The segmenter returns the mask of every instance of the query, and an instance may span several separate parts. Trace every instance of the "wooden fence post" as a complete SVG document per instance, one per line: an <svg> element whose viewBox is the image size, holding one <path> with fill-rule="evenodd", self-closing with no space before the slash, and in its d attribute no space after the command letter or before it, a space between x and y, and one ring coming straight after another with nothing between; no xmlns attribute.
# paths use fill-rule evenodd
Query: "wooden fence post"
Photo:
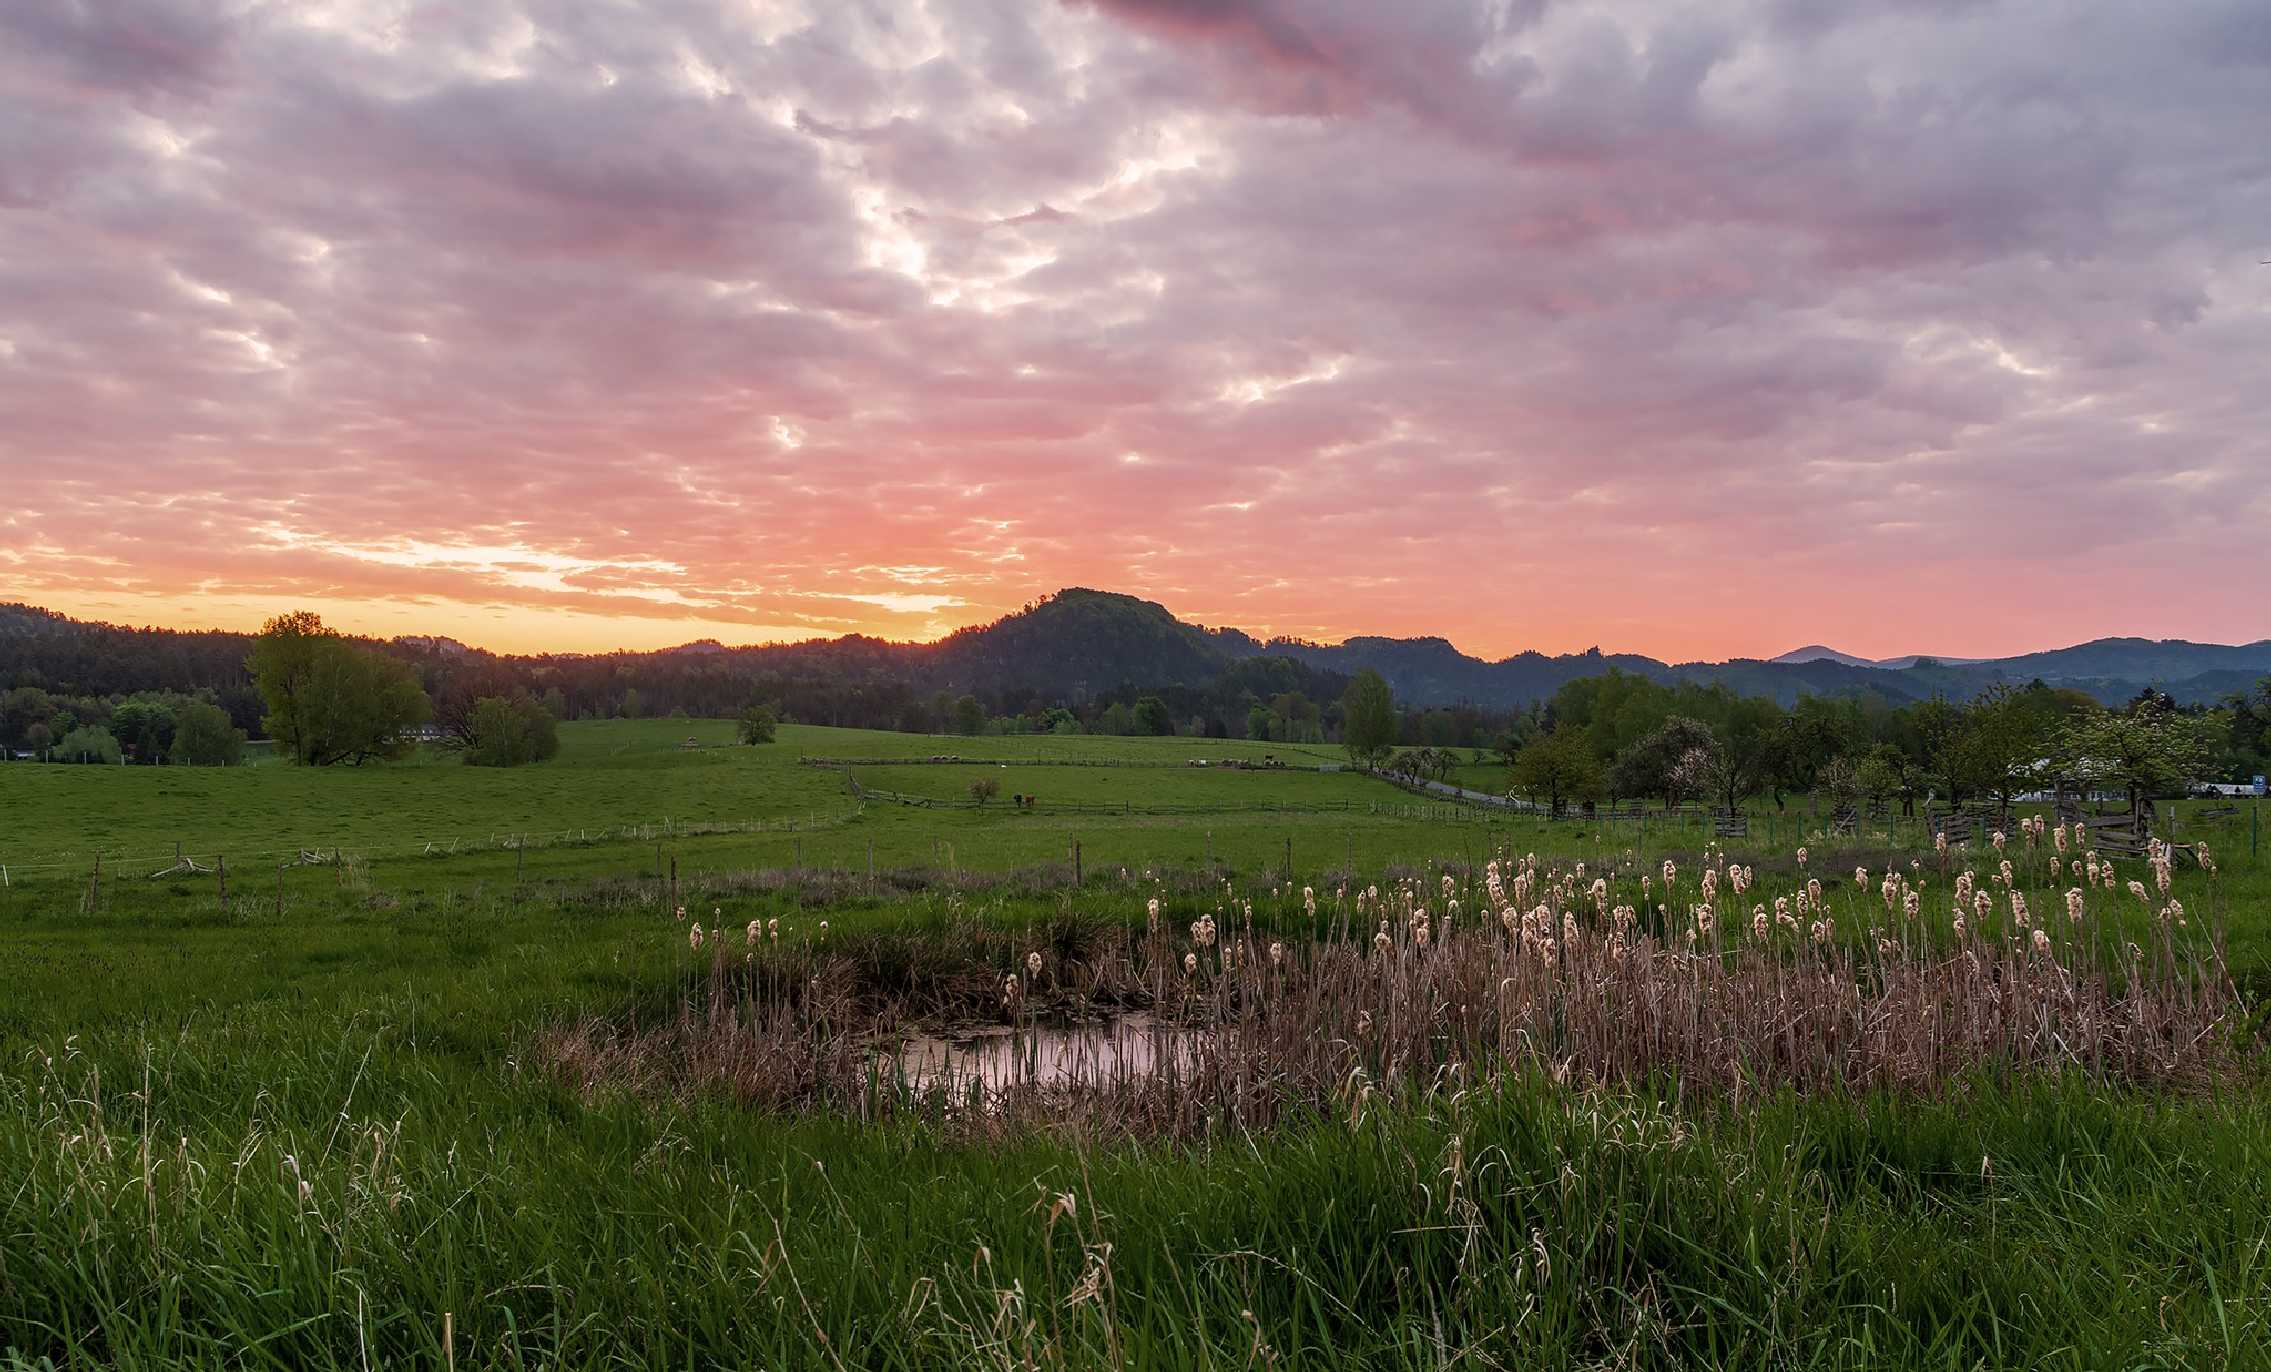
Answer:
<svg viewBox="0 0 2271 1372"><path fill-rule="evenodd" d="M275 904L275 915L280 920L283 912L284 892L284 875L287 864L279 863L276 869Z"/></svg>
<svg viewBox="0 0 2271 1372"><path fill-rule="evenodd" d="M216 869L219 905L225 910L227 902L227 879L225 855L216 855Z"/></svg>

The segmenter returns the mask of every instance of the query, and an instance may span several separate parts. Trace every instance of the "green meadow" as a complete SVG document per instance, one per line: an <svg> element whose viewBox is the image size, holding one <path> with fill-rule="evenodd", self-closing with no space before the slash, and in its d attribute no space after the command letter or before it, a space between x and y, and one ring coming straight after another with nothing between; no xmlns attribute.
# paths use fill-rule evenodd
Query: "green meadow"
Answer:
<svg viewBox="0 0 2271 1372"><path fill-rule="evenodd" d="M928 1109L767 1104L724 1090L659 1090L662 1071L573 1076L547 1055L561 1025L672 1025L712 1004L730 958L912 986L977 930L1066 966L1144 934L1151 899L1175 959L1202 917L1289 945L1369 935L1373 915L1336 914L1365 887L1455 890L1475 910L1487 861L1604 876L1632 902L1668 858L1686 875L1709 860L1706 828L1590 826L1433 805L1310 750L1190 739L929 738L786 725L774 745L739 748L719 721L568 724L554 763L492 772L439 761L359 769L0 767L0 1353L11 1365L71 1367L2185 1368L2271 1365L2271 1117L2249 991L2271 966L2271 869L2249 856L2250 817L2176 832L2209 839L2219 867L2176 870L2190 948L2219 947L2239 991L2214 1075L2019 1070L1994 1055L1923 1084L1701 1092L1663 1073L1586 1083L1542 1059L1486 1077L1381 1077L1377 1091L1300 1104L1265 1128L1125 1129L1073 1114L1025 1121ZM1822 835L1802 802L1725 853L1779 891L1819 872L1842 921L1877 908L1849 870L1912 871L1942 909L1946 878L1917 834ZM2155 938L2153 909L2107 889L2101 946ZM1285 771L1220 767L1274 753ZM744 954L746 924L780 927Z"/></svg>

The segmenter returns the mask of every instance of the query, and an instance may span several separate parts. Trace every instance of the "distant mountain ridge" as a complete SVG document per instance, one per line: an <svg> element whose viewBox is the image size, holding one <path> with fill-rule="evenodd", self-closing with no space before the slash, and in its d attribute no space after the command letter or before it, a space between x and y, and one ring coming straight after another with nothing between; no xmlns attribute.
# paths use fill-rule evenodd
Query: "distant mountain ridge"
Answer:
<svg viewBox="0 0 2271 1372"><path fill-rule="evenodd" d="M1812 644L1780 655L1768 660L1773 664L1796 665L1817 661L1829 661L1848 666L1861 667L1876 667L1884 665L1877 661L1847 654L1820 644Z"/></svg>
<svg viewBox="0 0 2271 1372"><path fill-rule="evenodd" d="M1976 665L1989 660L1922 654L1913 654L1894 658L1870 659L1848 654L1817 643L1787 652L1768 661L1775 664L1796 665L1818 661L1831 661L1842 665L1900 670L1925 662L1932 662L1948 666Z"/></svg>
<svg viewBox="0 0 2271 1372"><path fill-rule="evenodd" d="M1466 703L1506 709L1545 699L1569 681L1618 670L1669 682L1721 683L1742 694L1769 696L1787 705L1803 694L1871 693L1897 704L1938 695L1967 700L1999 682L2021 684L2038 679L2116 704L2150 685L2185 703L2208 703L2271 671L2271 638L2240 646L2112 637L2054 650L1997 659L1913 657L1873 662L1818 645L1772 660L1670 663L1646 655L1587 652L1552 656L1530 651L1493 661L1464 654L1442 637L1357 636L1335 645L1284 638L1262 640L1242 631L1188 624L1158 603L1118 593L1072 587L992 624L965 629L936 645L941 659L936 665L957 686L994 687L1011 680L1038 687L1198 684L1241 658L1285 656L1320 670L1349 677L1369 667L1382 673L1402 701L1427 706Z"/></svg>
<svg viewBox="0 0 2271 1372"><path fill-rule="evenodd" d="M1309 670L1331 679L1377 669L1406 704L1515 708L1548 698L1569 681L1617 670L1671 683L1714 684L1788 704L1803 694L1866 693L1896 704L1942 695L1966 700L1998 683L2023 684L2037 679L2116 704L2151 686L2184 703L2211 703L2271 673L2271 638L2237 646L2113 636L2059 649L1980 661L1918 656L1873 662L1816 643L1771 660L1671 663L1642 655L1589 651L1558 655L1524 652L1493 661L1464 654L1443 637L1358 636L1332 645L1189 623L1153 600L1075 586L988 624L962 629L935 643L893 643L861 635L800 643L734 647L703 639L653 654L563 654L497 659L532 664L568 661L705 661L721 672L756 673L820 664L920 691L1016 693L1077 702L1124 688L1206 687L1232 677L1267 695L1271 672ZM76 646L105 637L171 666L165 685L200 675L189 660L228 663L238 683L247 635L87 624L29 605L0 605L0 686L28 674L67 679L55 666L85 652ZM391 648L408 656L488 654L436 636L404 636Z"/></svg>

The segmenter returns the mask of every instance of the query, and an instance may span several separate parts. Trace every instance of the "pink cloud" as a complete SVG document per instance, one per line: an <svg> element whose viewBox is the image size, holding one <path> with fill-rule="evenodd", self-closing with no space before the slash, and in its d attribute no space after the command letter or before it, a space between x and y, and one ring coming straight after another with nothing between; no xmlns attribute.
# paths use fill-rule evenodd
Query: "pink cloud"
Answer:
<svg viewBox="0 0 2271 1372"><path fill-rule="evenodd" d="M517 648L863 632L927 638L1071 583L1147 592L1205 619L1310 636L1438 632L1479 653L1607 647L1681 658L1769 652L1820 638L1857 652L1999 653L2118 632L2259 638L2271 568L2271 428L2256 372L2271 340L2271 156L2230 133L2264 123L2271 56L2257 7L2227 2L2156 15L2015 5L1643 7L1116 0L1043 9L936 3L882 19L834 5L782 17L689 3L639 21L527 0L431 9L395 29L349 5L329 21L137 0L111 7L0 10L0 594L124 619L238 623L304 601L396 631L425 622Z"/></svg>

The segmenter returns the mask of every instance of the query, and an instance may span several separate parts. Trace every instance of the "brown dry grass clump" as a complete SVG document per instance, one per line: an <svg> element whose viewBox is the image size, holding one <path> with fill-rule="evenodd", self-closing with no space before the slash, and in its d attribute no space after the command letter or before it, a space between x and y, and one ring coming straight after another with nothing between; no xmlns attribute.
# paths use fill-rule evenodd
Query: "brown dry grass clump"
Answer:
<svg viewBox="0 0 2271 1372"><path fill-rule="evenodd" d="M1012 931L971 920L924 932L782 942L766 928L711 935L671 1011L645 1022L586 1020L544 1034L538 1057L580 1090L616 1087L675 1099L716 1093L764 1110L919 1114L995 1126L1032 1122L1109 1134L1174 1135L1269 1128L1292 1115L1360 1115L1379 1094L1480 1084L1502 1073L1542 1071L1576 1083L1671 1083L1680 1095L1738 1099L1757 1092L1925 1092L1965 1077L2078 1074L2099 1082L2166 1088L2197 1087L2242 1063L2237 1004L2213 937L2189 922L2160 862L2152 867L2159 893L2091 871L2088 888L2066 887L2066 857L2043 844L1986 869L1823 880L1794 863L1785 894L1755 893L1751 870L1710 853L1693 873L1627 860L1605 874L1504 856L1478 875L1409 876L1383 890L1277 892L1282 910L1263 913L1224 890L1192 921L1169 920L1155 898L1141 927L1072 920ZM912 1071L893 1047L909 1031L980 1020L1008 1026L1009 1046L964 1072ZM1065 1026L1134 1010L1148 1011L1141 1045Z"/></svg>

